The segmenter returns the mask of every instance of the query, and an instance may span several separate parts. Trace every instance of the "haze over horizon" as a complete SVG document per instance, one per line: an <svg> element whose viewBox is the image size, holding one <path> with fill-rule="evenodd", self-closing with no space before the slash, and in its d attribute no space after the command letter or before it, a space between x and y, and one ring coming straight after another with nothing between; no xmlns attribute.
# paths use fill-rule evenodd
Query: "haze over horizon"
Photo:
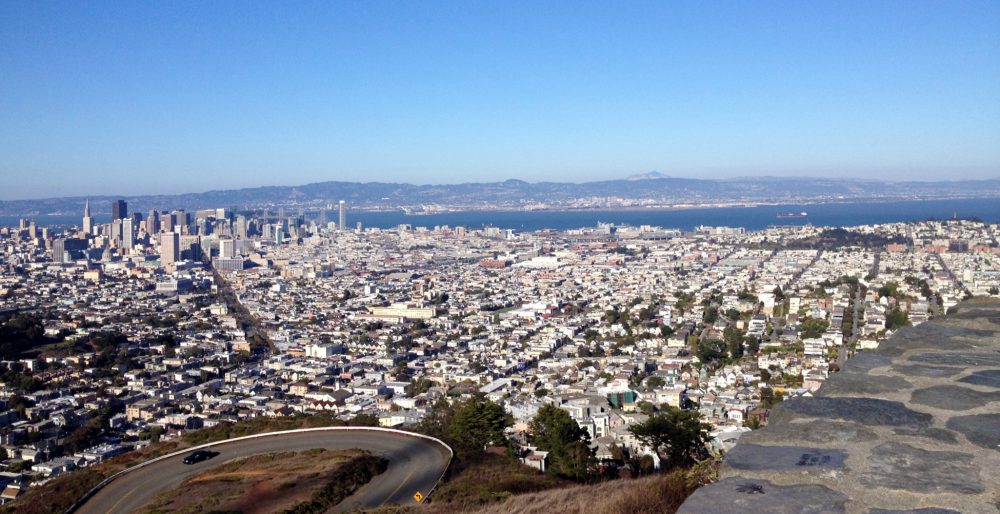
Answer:
<svg viewBox="0 0 1000 514"><path fill-rule="evenodd" d="M919 180L886 180L875 178L856 177L802 176L797 175L779 176L774 175L740 176L711 178L671 175L655 171L625 176L583 181L565 180L527 180L515 178L505 178L496 180L489 183L501 183L512 180L516 180L530 184L550 183L563 184L583 184L599 182L656 179L701 180L736 181L747 180L810 180L856 182L870 182L945 183L951 182L955 183L980 180L993 181L1000 181L1000 176L971 179L951 179L947 178ZM242 187L199 189L173 192L159 191L138 191L129 193L113 190L91 194L73 194L42 197L8 198L0 197L0 201L28 201L61 198L141 197L163 195L180 195L276 187L281 188L293 188L305 187L328 182L340 182L364 184L393 183L411 185L419 187L450 186L472 184L487 184L481 181L465 181L422 183L372 180L368 181L350 181L331 180L305 183L273 184L250 184Z"/></svg>
<svg viewBox="0 0 1000 514"><path fill-rule="evenodd" d="M986 179L1000 177L1000 4L993 2L901 2L808 4L785 2L688 6L636 2L625 8L594 3L396 4L301 3L291 6L258 2L243 4L5 3L0 6L0 200L117 194L169 194L334 181L442 184L507 180L578 182L619 179L654 169L673 177L724 178L761 175L922 180Z"/></svg>

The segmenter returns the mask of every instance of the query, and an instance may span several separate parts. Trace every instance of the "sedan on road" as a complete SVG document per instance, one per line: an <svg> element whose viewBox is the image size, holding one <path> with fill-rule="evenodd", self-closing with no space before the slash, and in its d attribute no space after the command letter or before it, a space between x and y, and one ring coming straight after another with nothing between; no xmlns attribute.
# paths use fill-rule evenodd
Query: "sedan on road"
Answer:
<svg viewBox="0 0 1000 514"><path fill-rule="evenodd" d="M214 457L219 453L205 450L197 450L188 455L181 461L185 464L191 465Z"/></svg>

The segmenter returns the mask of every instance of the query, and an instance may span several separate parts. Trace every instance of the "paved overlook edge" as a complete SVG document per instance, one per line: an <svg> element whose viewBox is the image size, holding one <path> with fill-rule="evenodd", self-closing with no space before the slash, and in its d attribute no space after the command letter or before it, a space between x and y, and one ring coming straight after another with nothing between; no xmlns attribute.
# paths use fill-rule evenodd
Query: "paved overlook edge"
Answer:
<svg viewBox="0 0 1000 514"><path fill-rule="evenodd" d="M768 427L744 435L724 460L719 482L700 488L680 507L679 514L769 513L930 514L1000 514L1000 300L976 299L964 302L947 315L899 331L873 352L861 353L848 360L840 373L833 374L812 398L789 399L775 408Z"/></svg>

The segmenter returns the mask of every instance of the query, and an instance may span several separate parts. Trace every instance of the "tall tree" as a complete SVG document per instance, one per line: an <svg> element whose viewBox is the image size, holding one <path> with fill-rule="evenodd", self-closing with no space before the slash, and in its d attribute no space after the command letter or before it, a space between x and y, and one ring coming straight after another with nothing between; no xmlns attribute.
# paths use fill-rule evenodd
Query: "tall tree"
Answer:
<svg viewBox="0 0 1000 514"><path fill-rule="evenodd" d="M590 438L588 432L580 427L568 412L555 406L547 404L541 407L530 423L532 441L540 450L549 452L549 470L558 475L576 480L585 480L591 475L594 462L594 452L589 446Z"/></svg>
<svg viewBox="0 0 1000 514"><path fill-rule="evenodd" d="M735 324L728 325L723 333L724 339L726 343L727 350L731 358L740 358L743 354L743 336L742 331L737 328Z"/></svg>
<svg viewBox="0 0 1000 514"><path fill-rule="evenodd" d="M482 450L486 445L505 446L509 443L504 430L513 424L513 419L502 406L494 402L477 398L473 398L461 404L456 410L449 429L450 439L458 446L466 450Z"/></svg>
<svg viewBox="0 0 1000 514"><path fill-rule="evenodd" d="M665 410L660 413L650 417L644 422L635 424L629 427L629 431L642 442L659 454L667 453L667 466L671 468L689 465L695 461L698 454L702 452L708 440L708 431L712 427L703 421L699 412L687 411L667 405Z"/></svg>

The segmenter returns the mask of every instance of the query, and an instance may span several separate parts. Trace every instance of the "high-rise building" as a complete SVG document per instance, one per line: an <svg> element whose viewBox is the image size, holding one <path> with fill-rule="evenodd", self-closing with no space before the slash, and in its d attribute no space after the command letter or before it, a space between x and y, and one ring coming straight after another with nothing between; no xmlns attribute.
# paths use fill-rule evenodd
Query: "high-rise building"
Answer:
<svg viewBox="0 0 1000 514"><path fill-rule="evenodd" d="M169 213L164 213L161 219L161 230L164 232L174 232L174 216Z"/></svg>
<svg viewBox="0 0 1000 514"><path fill-rule="evenodd" d="M227 259L235 257L235 241L232 239L221 239L219 242L220 248L219 258L223 259Z"/></svg>
<svg viewBox="0 0 1000 514"><path fill-rule="evenodd" d="M87 236L92 235L93 229L93 220L90 209L89 204L89 197L86 201L83 215L82 224L82 230Z"/></svg>
<svg viewBox="0 0 1000 514"><path fill-rule="evenodd" d="M179 210L172 213L174 231L183 234L188 234L190 222L189 214L183 210Z"/></svg>
<svg viewBox="0 0 1000 514"><path fill-rule="evenodd" d="M52 242L51 255L52 261L55 263L60 263L60 264L65 262L65 244L66 240L63 238L57 238Z"/></svg>
<svg viewBox="0 0 1000 514"><path fill-rule="evenodd" d="M111 225L111 240L119 244L122 240L123 232L123 227L124 219L113 219Z"/></svg>
<svg viewBox="0 0 1000 514"><path fill-rule="evenodd" d="M126 218L128 215L127 202L123 200L113 200L112 203L112 219L114 220Z"/></svg>
<svg viewBox="0 0 1000 514"><path fill-rule="evenodd" d="M165 266L170 265L178 261L180 257L180 245L179 234L175 232L166 232L160 235L160 258L161 264Z"/></svg>
<svg viewBox="0 0 1000 514"><path fill-rule="evenodd" d="M150 210L146 219L145 224L145 230L147 234L155 234L159 232L160 228L160 220L159 213L155 210Z"/></svg>
<svg viewBox="0 0 1000 514"><path fill-rule="evenodd" d="M343 200L339 200L339 218L338 227L342 230L346 230L346 202Z"/></svg>
<svg viewBox="0 0 1000 514"><path fill-rule="evenodd" d="M234 236L238 238L243 240L247 239L248 235L248 222L246 217L242 215L236 217L234 232Z"/></svg>
<svg viewBox="0 0 1000 514"><path fill-rule="evenodd" d="M129 218L121 219L122 227L122 247L126 249L131 250L135 245L136 240L135 233L135 223L133 219Z"/></svg>

